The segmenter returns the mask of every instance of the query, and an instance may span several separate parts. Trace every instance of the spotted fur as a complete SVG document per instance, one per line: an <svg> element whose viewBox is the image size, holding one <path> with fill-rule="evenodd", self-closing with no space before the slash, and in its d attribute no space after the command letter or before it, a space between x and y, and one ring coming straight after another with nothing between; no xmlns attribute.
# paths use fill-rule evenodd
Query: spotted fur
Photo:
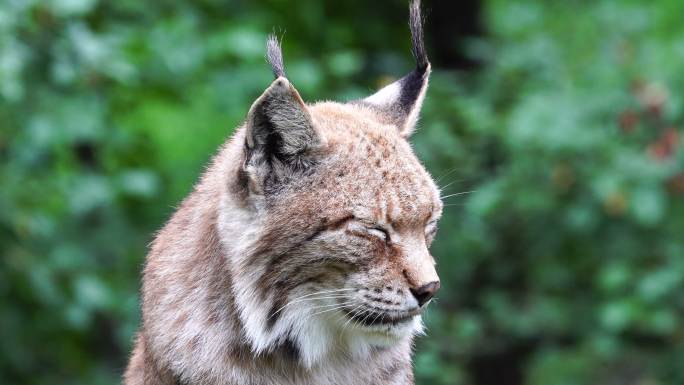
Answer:
<svg viewBox="0 0 684 385"><path fill-rule="evenodd" d="M412 384L411 349L413 336L422 332L421 313L425 307L418 292L423 287L437 288L438 280L429 248L442 207L435 183L416 158L406 138L413 130L427 85L429 65L423 49L418 1L412 2L411 21L417 70L365 100L347 103L323 102L307 105L285 75L277 39L269 40L268 54L276 79L251 108L245 123L221 149L200 180L156 238L147 257L143 278L142 299L143 320L124 380L125 385L214 384L240 385L323 384Z"/></svg>

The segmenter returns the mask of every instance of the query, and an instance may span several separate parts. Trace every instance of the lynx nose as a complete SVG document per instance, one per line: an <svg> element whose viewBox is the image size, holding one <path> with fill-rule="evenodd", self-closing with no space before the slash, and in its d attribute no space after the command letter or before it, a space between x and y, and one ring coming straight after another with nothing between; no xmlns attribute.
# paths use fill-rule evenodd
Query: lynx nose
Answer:
<svg viewBox="0 0 684 385"><path fill-rule="evenodd" d="M410 288L411 292L416 299L420 307L421 307L433 297L435 293L439 290L440 286L440 281L434 281L423 285L417 288Z"/></svg>

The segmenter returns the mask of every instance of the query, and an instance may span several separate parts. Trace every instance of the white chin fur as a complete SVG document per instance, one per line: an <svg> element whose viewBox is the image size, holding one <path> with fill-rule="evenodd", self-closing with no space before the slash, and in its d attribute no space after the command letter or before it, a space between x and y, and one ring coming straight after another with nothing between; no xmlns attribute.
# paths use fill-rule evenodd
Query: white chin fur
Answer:
<svg viewBox="0 0 684 385"><path fill-rule="evenodd" d="M385 347L393 345L405 339L421 333L424 331L421 315L415 315L411 320L394 325L361 326L359 329L360 331L371 345Z"/></svg>
<svg viewBox="0 0 684 385"><path fill-rule="evenodd" d="M371 347L390 347L416 335L420 335L424 332L424 328L421 316L416 314L412 319L405 322L394 325L386 325L364 326L357 323L352 325L348 324L339 326L344 333L347 340L347 345L352 353L357 353L366 350Z"/></svg>
<svg viewBox="0 0 684 385"><path fill-rule="evenodd" d="M363 360L368 359L374 347L380 347L387 348L396 346L418 334L423 333L423 323L420 315L416 315L409 321L394 325L361 326L352 322L346 323L348 319L335 312L331 312L319 317L301 317L307 311L302 307L284 318L294 317L286 322L298 332L290 334L299 347L302 354L300 358L303 366L309 368L324 364L327 360L344 357L350 357L357 360ZM299 318L299 322L294 320Z"/></svg>

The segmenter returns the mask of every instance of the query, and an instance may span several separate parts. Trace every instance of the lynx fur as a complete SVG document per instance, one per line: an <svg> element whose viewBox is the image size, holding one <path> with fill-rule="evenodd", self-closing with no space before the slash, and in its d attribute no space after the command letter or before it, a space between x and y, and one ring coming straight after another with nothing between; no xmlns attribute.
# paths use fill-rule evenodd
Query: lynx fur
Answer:
<svg viewBox="0 0 684 385"><path fill-rule="evenodd" d="M124 379L125 385L255 385L296 384L325 385L412 384L412 338L423 331L421 313L440 284L429 249L442 208L437 187L415 156L407 139L414 129L428 83L430 68L423 44L419 1L413 0L409 11L416 69L368 98L345 103L325 102L306 104L286 77L278 41L270 37L266 48L276 79L253 104L245 122L221 148L193 190L156 237L145 263L142 292L142 322Z"/></svg>

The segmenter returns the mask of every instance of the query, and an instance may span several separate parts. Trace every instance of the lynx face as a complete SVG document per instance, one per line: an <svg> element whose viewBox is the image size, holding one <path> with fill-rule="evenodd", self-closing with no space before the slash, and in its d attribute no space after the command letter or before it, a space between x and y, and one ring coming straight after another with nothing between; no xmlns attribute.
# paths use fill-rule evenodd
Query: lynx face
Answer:
<svg viewBox="0 0 684 385"><path fill-rule="evenodd" d="M409 338L422 330L421 314L440 285L434 261L428 249L435 235L442 207L438 189L413 153L403 131L385 121L375 107L360 103L343 104L327 102L305 106L316 147L309 149L305 159L273 158L267 163L258 152L246 160L247 198L256 208L255 216L263 219L252 237L253 247L240 251L234 261L240 272L234 280L239 290L236 297L245 324L256 346L266 351L283 344L292 344L305 362L311 365L333 350L342 348L361 356L374 346L388 346ZM281 77L267 92L291 92L290 84Z"/></svg>
<svg viewBox="0 0 684 385"><path fill-rule="evenodd" d="M373 111L362 105L323 103L309 107L313 124L326 139L326 146L317 159L311 175L301 177L290 186L283 188L268 202L272 215L291 221L289 225L278 222L278 239L297 237L292 233L307 234L305 240L290 247L287 252L271 263L271 271L262 278L266 287L277 288L269 321L274 324L289 307L297 305L298 311L337 327L340 333L356 333L376 344L386 344L421 330L420 314L439 287L439 281L428 248L434 237L442 206L437 188L415 157L407 141L395 126L379 123Z"/></svg>
<svg viewBox="0 0 684 385"><path fill-rule="evenodd" d="M245 125L233 141L243 142L243 157L231 195L223 203L220 231L234 267L233 286L239 316L255 352L267 352L285 346L309 366L339 351L362 357L375 347L410 341L412 335L422 330L420 315L441 284L428 248L434 237L442 207L437 187L412 152L407 138L414 129L427 86L430 68L423 46L418 3L414 2L410 12L416 70L365 99L346 103L328 102L306 105L284 74L280 49L275 39L269 39L268 54L276 79L251 108Z"/></svg>

